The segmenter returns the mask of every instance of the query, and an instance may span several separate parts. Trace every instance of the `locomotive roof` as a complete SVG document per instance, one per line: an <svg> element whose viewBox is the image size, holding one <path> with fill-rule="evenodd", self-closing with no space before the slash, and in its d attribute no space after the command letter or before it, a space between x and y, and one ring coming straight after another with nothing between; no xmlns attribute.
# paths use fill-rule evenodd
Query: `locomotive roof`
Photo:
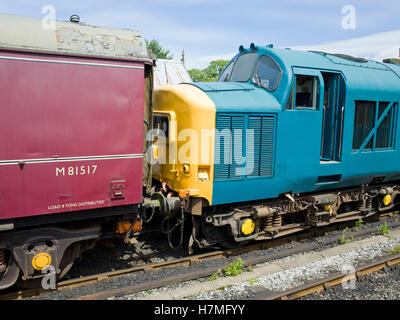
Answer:
<svg viewBox="0 0 400 320"><path fill-rule="evenodd" d="M333 54L324 52L312 51L303 51L287 49L273 49L269 46L264 47L257 47L258 50L264 51L268 54L281 60L287 67L299 67L314 68L322 70L335 70L342 71L345 76L353 71L363 69L363 70L378 71L386 71L393 72L400 80L400 65L392 63L386 63L348 56L343 54Z"/></svg>
<svg viewBox="0 0 400 320"><path fill-rule="evenodd" d="M400 97L400 65L350 57L343 55L330 54L321 52L301 51L286 49L276 49L269 46L257 46L251 45L249 49L240 48L238 53L232 60L236 60L239 55L251 52L256 52L260 55L264 54L276 61L282 71L276 89L271 91L254 84L251 77L246 81L221 81L213 83L191 83L207 94L215 104L217 112L261 112L265 112L266 108L271 112L278 112L285 107L293 88L292 84L295 75L299 74L322 77L321 72L341 73L346 83L346 98L355 100L376 101L398 101ZM251 68L255 68L255 61ZM249 74L255 70L252 69Z"/></svg>
<svg viewBox="0 0 400 320"><path fill-rule="evenodd" d="M257 46L251 45L249 49L240 48L239 52L234 59L239 55L248 52L257 52L268 55L278 63L282 69L282 77L277 90L271 92L278 100L282 105L286 102L290 94L290 90L293 73L304 73L317 75L319 71L326 72L340 72L346 80L348 89L355 93L358 99L393 99L398 100L400 91L400 65L392 63L386 63L370 60L353 58L348 56L312 51L305 51L286 49L280 49L274 48L270 45L266 46Z"/></svg>
<svg viewBox="0 0 400 320"><path fill-rule="evenodd" d="M129 60L138 60L152 63L147 54L147 50L145 40L139 32L126 29L105 28L77 23L58 21L55 22L55 28L43 28L41 19L30 18L12 15L0 14L0 48L22 51L28 51L50 53L87 56Z"/></svg>

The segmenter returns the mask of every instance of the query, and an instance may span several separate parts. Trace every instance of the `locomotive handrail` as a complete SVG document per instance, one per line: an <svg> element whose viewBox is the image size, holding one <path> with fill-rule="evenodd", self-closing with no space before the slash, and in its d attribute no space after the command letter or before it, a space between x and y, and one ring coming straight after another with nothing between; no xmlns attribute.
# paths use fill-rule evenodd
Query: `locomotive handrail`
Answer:
<svg viewBox="0 0 400 320"><path fill-rule="evenodd" d="M326 108L327 108L324 104L323 107L323 121L322 132L321 147L321 151L320 156L322 159L323 153L324 138L325 134L325 124L326 112Z"/></svg>
<svg viewBox="0 0 400 320"><path fill-rule="evenodd" d="M342 150L343 132L344 118L344 106L342 106L342 110L341 125L340 141L339 150L339 155L338 153L339 160L341 158Z"/></svg>

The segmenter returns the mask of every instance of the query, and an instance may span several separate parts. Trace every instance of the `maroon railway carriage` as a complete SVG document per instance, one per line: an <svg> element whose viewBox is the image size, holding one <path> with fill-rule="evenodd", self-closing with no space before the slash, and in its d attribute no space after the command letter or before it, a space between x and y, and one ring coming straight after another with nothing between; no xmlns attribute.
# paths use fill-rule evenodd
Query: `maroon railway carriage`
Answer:
<svg viewBox="0 0 400 320"><path fill-rule="evenodd" d="M142 200L144 181L148 181L146 167L143 163L144 135L146 128L143 121L151 114L149 105L151 84L152 60L148 58L145 41L139 33L134 31L102 28L68 22L56 22L55 28L45 28L41 20L1 14L0 21L0 214L0 289L11 286L21 276L22 281L43 278L42 270L50 264L54 266L59 277L67 272L78 255L104 232L105 221L119 222L119 233L123 227L133 225L138 215L138 207Z"/></svg>

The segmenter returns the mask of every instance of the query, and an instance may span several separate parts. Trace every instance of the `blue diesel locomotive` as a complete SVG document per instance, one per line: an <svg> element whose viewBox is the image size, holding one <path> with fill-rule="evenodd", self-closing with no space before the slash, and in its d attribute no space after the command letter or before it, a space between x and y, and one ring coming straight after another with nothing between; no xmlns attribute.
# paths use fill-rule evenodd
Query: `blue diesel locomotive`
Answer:
<svg viewBox="0 0 400 320"><path fill-rule="evenodd" d="M400 66L398 59L389 59L382 63L340 54L282 49L252 44L246 49L242 46L215 83L197 83L168 86L156 90L154 96L154 122L168 128L167 149L180 148L186 141L177 137L182 129L191 128L201 136L201 130L214 128L215 134L206 144L210 149L210 156L200 160L162 164L154 172L153 177L168 186L170 190L190 197L189 210L193 217L194 226L191 242L200 245L238 243L253 239L269 239L316 226L368 217L394 208L398 199L400 173L399 130L397 130L400 95ZM198 145L198 154L204 153L204 142ZM232 136L224 134L230 131Z"/></svg>

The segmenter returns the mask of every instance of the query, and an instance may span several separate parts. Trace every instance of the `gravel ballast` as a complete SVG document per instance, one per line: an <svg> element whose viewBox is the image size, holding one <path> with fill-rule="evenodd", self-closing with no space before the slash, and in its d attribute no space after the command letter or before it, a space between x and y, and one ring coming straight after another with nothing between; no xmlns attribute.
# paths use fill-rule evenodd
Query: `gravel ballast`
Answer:
<svg viewBox="0 0 400 320"><path fill-rule="evenodd" d="M400 265L396 265L379 271L378 271L365 276L359 281L347 283L343 286L339 285L334 287L327 291L322 291L318 293L303 297L302 300L400 300Z"/></svg>
<svg viewBox="0 0 400 320"><path fill-rule="evenodd" d="M256 299L262 290L263 295L271 293L275 293L299 286L307 282L324 278L331 274L339 272L346 274L357 266L370 262L387 255L388 249L391 249L400 239L400 233L399 238L376 244L371 245L349 252L340 254L318 261L294 268L291 268L262 277L256 278L248 282L243 282L221 290L216 290L191 297L191 299L208 300L221 299L226 300L239 299L237 300L250 299ZM298 258L298 257L289 257L272 263L282 264L288 266L291 264L291 260Z"/></svg>
<svg viewBox="0 0 400 320"><path fill-rule="evenodd" d="M209 278L179 284L175 284L148 292L141 292L115 299L185 299L208 300L256 299L262 293L263 295L292 288L312 280L320 279L337 272L349 272L355 267L375 260L385 256L400 242L400 232L394 230L387 236L375 234L362 237L344 245L338 244L327 246L316 252L301 254L255 266L253 274L245 272L238 277L222 278L216 281L221 286L210 292L210 287L216 287ZM204 292L196 295L184 296L189 292L198 287L205 287ZM266 266L270 274L260 278L259 273ZM357 249L357 241L369 244ZM235 283L240 276L248 280ZM342 250L349 252L333 254ZM379 243L374 243L375 239L379 239ZM281 270L273 273L275 265L275 271Z"/></svg>

